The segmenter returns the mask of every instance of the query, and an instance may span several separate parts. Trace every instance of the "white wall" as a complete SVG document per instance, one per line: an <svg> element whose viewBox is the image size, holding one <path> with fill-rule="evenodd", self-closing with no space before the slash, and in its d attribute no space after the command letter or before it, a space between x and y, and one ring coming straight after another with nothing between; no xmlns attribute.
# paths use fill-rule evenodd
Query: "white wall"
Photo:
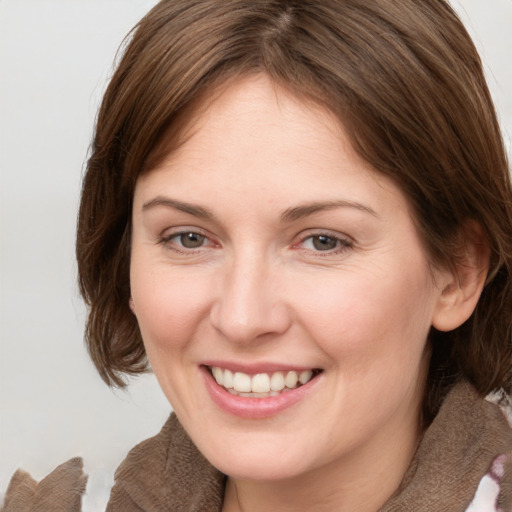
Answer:
<svg viewBox="0 0 512 512"><path fill-rule="evenodd" d="M152 0L2 0L0 4L0 354L0 490L5 491L10 474L21 465L39 479L60 463L76 454L84 456L95 500L102 501L111 484L113 468L121 461L129 447L158 431L171 409L152 378L138 380L128 393L110 391L101 381L88 359L82 343L84 309L78 297L74 256L74 229L81 174L91 135L98 104L118 45L131 26L156 2ZM88 510L104 510L104 506L92 500Z"/></svg>
<svg viewBox="0 0 512 512"><path fill-rule="evenodd" d="M21 465L39 480L59 463L75 455L83 455L89 476L89 495L83 510L103 511L115 467L135 443L157 432L171 410L152 377L137 379L127 392L113 392L104 385L89 362L82 343L84 308L78 298L74 257L74 229L81 174L97 108L118 44L134 23L154 4L154 0L0 0L0 490L5 491L10 475ZM492 91L498 106L504 129L512 135L512 31L512 0L457 0L457 4L484 57Z"/></svg>

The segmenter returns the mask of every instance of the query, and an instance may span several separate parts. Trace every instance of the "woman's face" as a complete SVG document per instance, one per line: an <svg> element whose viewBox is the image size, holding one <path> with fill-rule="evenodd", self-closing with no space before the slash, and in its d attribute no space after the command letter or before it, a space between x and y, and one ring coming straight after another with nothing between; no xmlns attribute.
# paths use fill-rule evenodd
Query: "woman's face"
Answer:
<svg viewBox="0 0 512 512"><path fill-rule="evenodd" d="M433 276L403 193L387 178L375 172L355 154L338 122L329 113L300 101L261 75L239 80L225 89L194 122L186 142L152 171L138 179L134 198L131 273L132 308L137 318L152 368L185 429L205 456L222 471L236 478L267 480L288 478L331 467L346 468L378 461L384 471L404 454L409 458L417 440L419 415L428 360L426 339L442 293Z"/></svg>

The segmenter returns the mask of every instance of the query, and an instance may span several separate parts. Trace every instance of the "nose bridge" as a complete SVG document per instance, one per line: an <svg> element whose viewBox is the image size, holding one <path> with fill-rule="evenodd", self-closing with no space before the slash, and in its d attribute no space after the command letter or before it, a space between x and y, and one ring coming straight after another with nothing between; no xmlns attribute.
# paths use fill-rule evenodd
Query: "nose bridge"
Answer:
<svg viewBox="0 0 512 512"><path fill-rule="evenodd" d="M289 324L289 320L285 305L275 286L275 264L265 252L253 247L246 247L234 254L229 266L222 277L217 300L213 306L211 316L213 325L229 340L240 343L249 342L268 334L276 334L284 332Z"/></svg>

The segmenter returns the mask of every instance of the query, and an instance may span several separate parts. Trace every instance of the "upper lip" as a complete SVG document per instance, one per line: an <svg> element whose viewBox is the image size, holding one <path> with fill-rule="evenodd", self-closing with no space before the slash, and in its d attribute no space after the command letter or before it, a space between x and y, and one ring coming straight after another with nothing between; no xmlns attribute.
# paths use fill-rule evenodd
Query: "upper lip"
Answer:
<svg viewBox="0 0 512 512"><path fill-rule="evenodd" d="M202 366L206 366L210 368L217 367L229 370L234 373L239 372L251 375L262 373L270 373L282 371L293 371L300 372L308 370L319 370L319 368L314 366L299 365L286 363L267 362L253 363L244 363L229 361L211 360L213 361L206 361L201 363Z"/></svg>

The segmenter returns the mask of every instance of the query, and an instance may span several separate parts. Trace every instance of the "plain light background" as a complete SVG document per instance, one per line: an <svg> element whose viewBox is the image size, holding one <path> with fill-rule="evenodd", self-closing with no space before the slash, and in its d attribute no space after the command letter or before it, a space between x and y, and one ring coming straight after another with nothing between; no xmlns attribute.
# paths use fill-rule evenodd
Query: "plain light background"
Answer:
<svg viewBox="0 0 512 512"><path fill-rule="evenodd" d="M74 456L83 456L89 477L88 494L84 502L84 511L103 511L113 479L114 469L136 443L158 432L171 410L152 376L135 379L127 391L111 391L101 380L88 359L82 340L85 310L78 296L74 255L74 233L81 176L99 102L111 71L116 49L128 31L157 0L0 0L0 493L6 489L10 476L20 465L39 480L60 463ZM512 0L459 0L454 3L474 38L484 60L489 82L508 142L512 131Z"/></svg>

